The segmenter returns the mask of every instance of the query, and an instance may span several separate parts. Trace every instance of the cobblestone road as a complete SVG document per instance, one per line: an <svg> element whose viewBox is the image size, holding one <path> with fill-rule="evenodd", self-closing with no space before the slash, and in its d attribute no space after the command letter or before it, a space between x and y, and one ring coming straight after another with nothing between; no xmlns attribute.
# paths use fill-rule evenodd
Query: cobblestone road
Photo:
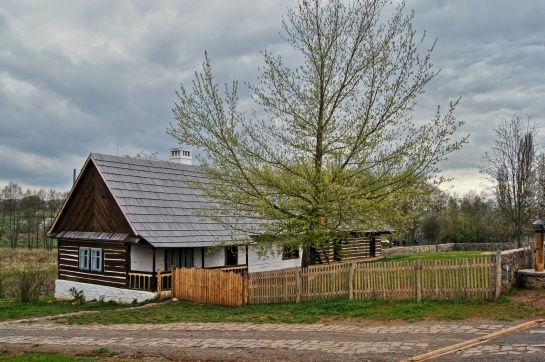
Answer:
<svg viewBox="0 0 545 362"><path fill-rule="evenodd" d="M348 325L342 324L313 324L309 325L230 323L185 323L142 325L123 324L106 326L92 325L82 326L58 324L43 321L0 323L0 348L4 350L60 350L72 352L91 351L102 347L127 355L143 353L165 356L175 356L180 360L197 360L204 358L211 360L265 360L324 361L337 360L398 361L505 329L514 323L468 323L458 324L429 323L370 325L362 323ZM545 329L542 325L525 331L523 336L509 340L495 341L465 349L437 359L443 361L461 359L483 361L509 355L520 358L527 356L533 360L545 359Z"/></svg>

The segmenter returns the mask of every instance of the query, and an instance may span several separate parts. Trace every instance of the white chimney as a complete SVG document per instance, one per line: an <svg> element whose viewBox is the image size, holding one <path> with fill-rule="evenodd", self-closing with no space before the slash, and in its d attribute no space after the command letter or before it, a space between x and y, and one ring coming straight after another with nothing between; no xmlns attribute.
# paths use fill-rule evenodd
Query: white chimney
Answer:
<svg viewBox="0 0 545 362"><path fill-rule="evenodd" d="M192 165L192 161L191 150L183 148L171 148L170 151L170 156L169 161L179 163L190 165Z"/></svg>

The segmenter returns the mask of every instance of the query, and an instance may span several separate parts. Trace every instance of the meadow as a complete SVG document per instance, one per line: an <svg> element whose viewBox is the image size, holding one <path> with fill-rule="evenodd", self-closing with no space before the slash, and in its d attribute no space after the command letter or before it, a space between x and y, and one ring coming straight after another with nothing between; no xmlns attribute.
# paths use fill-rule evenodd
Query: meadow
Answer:
<svg viewBox="0 0 545 362"><path fill-rule="evenodd" d="M15 300L25 302L38 300L40 296L49 295L53 294L54 290L54 282L57 275L57 255L56 251L50 251L42 249L12 249L8 247L2 247L0 250L0 300Z"/></svg>

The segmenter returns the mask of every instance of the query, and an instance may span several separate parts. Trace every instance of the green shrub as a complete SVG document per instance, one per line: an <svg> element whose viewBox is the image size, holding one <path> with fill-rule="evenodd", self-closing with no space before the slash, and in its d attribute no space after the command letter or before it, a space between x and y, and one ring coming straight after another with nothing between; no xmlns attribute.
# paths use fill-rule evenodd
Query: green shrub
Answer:
<svg viewBox="0 0 545 362"><path fill-rule="evenodd" d="M17 250L6 248L0 248L0 299L11 298L21 301L25 301L36 300L41 294L48 294L53 291L57 268L56 254L54 251L34 250Z"/></svg>
<svg viewBox="0 0 545 362"><path fill-rule="evenodd" d="M9 286L8 291L10 297L23 302L36 301L43 292L46 282L50 276L48 272L40 268L32 268L27 266L13 270L12 275L14 282Z"/></svg>

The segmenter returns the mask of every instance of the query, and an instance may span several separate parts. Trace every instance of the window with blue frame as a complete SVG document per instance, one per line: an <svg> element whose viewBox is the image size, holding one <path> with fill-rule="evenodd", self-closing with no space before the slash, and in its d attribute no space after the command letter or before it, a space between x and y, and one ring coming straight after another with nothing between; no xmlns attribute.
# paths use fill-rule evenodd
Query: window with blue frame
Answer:
<svg viewBox="0 0 545 362"><path fill-rule="evenodd" d="M79 259L78 264L80 270L88 270L98 272L103 272L103 250L99 248L92 248L80 247L79 250Z"/></svg>

